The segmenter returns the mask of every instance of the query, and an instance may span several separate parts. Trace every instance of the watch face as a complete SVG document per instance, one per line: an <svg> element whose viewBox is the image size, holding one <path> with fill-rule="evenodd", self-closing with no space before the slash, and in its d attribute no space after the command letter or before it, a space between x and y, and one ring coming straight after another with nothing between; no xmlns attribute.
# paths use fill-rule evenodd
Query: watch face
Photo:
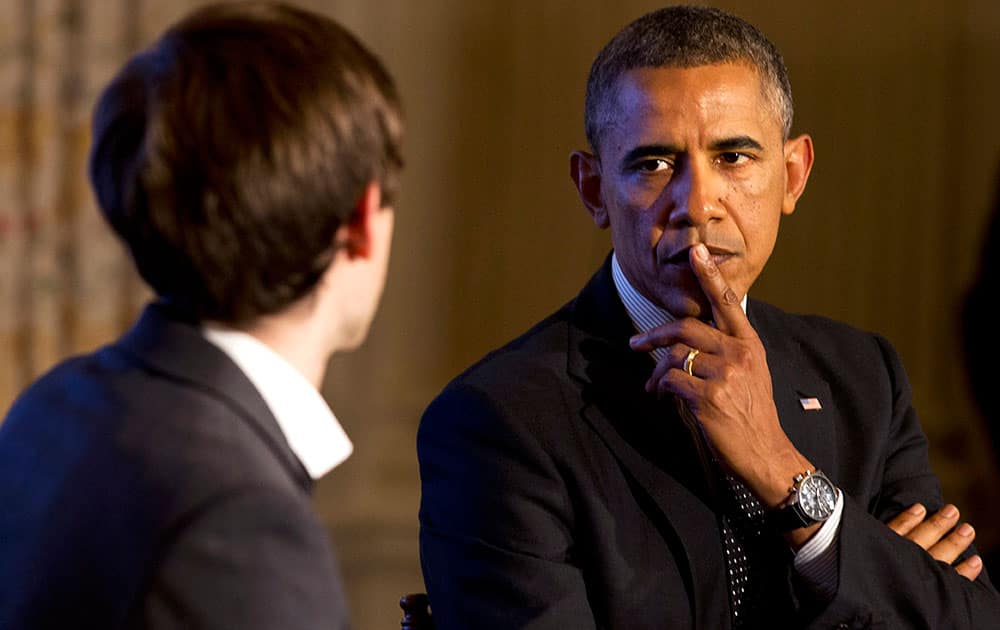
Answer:
<svg viewBox="0 0 1000 630"><path fill-rule="evenodd" d="M836 503L836 492L831 482L823 476L811 475L802 482L798 492L798 502L803 512L816 521L822 521L828 519L834 510Z"/></svg>

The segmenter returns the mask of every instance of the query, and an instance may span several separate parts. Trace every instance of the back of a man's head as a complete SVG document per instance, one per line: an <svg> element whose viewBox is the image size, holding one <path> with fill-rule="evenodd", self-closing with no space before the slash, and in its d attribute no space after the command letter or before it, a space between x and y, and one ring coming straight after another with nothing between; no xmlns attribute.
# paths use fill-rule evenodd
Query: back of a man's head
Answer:
<svg viewBox="0 0 1000 630"><path fill-rule="evenodd" d="M169 29L157 42L131 59L102 94L94 114L90 177L101 211L129 249L140 274L156 293L197 318L239 325L279 311L312 291L334 257L334 232L351 218L368 182L380 183L384 207L392 204L401 165L401 111L394 83L379 61L342 27L325 17L275 3L232 3L209 6L193 13Z"/></svg>
<svg viewBox="0 0 1000 630"><path fill-rule="evenodd" d="M593 62L588 79L585 109L585 129L591 149L598 153L601 132L614 116L613 106L619 79L630 70L641 68L673 67L686 68L727 63L741 63L753 68L759 75L764 96L774 109L787 139L791 131L793 112L791 89L785 65L778 50L758 29L740 18L715 8L691 6L671 6L646 14L627 25L605 45Z"/></svg>

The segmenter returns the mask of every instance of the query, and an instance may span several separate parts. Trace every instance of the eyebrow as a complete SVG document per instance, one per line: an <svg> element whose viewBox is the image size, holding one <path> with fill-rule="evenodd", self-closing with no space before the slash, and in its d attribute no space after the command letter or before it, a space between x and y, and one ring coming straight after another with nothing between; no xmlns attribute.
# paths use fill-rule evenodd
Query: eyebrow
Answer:
<svg viewBox="0 0 1000 630"><path fill-rule="evenodd" d="M714 142L709 146L710 150L717 151L727 151L743 149L754 149L759 151L763 151L763 146L756 140L749 136L736 136L734 137L721 139Z"/></svg>
<svg viewBox="0 0 1000 630"><path fill-rule="evenodd" d="M626 153L621 162L623 168L642 158L653 156L675 155L683 151L677 146L667 145L653 144L651 145L641 145L632 149Z"/></svg>
<svg viewBox="0 0 1000 630"><path fill-rule="evenodd" d="M623 168L634 162L643 158L657 156L676 155L685 152L678 145L650 144L636 147L627 152L623 158L621 164ZM712 151L729 151L751 149L763 151L763 146L750 136L743 135L715 140L708 148Z"/></svg>

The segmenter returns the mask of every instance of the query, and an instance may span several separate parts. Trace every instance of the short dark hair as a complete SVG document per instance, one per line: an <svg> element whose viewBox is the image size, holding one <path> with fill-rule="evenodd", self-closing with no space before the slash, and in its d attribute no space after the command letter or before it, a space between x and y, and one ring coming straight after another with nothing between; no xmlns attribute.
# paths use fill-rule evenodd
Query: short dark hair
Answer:
<svg viewBox="0 0 1000 630"><path fill-rule="evenodd" d="M626 25L600 52L593 63L588 77L585 111L585 126L587 139L592 149L597 152L601 132L608 121L619 78L630 70L641 68L674 67L687 68L731 62L744 63L755 69L760 78L765 97L774 107L781 120L784 139L791 134L793 107L791 89L786 67L778 50L758 29L740 18L715 8L688 6L671 6L651 12Z"/></svg>
<svg viewBox="0 0 1000 630"><path fill-rule="evenodd" d="M240 325L279 311L311 291L333 259L333 239L339 226L350 220L367 183L380 183L384 207L392 204L401 168L402 113L394 82L377 58L346 30L329 18L277 3L219 3L195 11L166 31L152 46L132 57L101 95L93 117L93 140L89 167L92 186L104 216L129 249L140 274L156 293L195 317Z"/></svg>

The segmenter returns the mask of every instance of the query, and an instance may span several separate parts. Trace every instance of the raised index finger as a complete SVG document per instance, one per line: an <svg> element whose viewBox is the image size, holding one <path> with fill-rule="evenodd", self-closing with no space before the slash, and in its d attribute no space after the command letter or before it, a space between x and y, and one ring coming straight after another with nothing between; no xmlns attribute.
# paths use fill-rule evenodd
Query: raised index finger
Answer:
<svg viewBox="0 0 1000 630"><path fill-rule="evenodd" d="M712 259L706 246L700 243L692 247L689 260L696 277L712 308L716 328L725 333L738 337L755 336L754 331L741 307L741 299L726 282L718 267Z"/></svg>

